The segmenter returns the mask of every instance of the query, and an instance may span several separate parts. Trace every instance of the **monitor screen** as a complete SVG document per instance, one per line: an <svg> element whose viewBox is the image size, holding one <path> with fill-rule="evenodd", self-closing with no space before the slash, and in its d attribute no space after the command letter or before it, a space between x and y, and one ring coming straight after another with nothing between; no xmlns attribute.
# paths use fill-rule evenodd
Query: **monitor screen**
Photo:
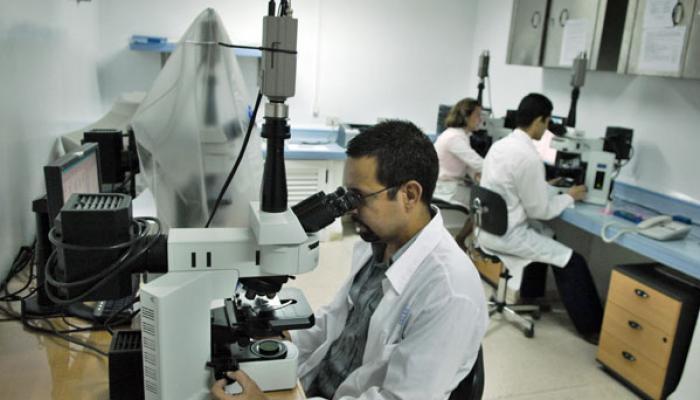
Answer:
<svg viewBox="0 0 700 400"><path fill-rule="evenodd" d="M84 157L79 158L67 165L62 170L63 203L67 202L72 193L99 193L99 185L97 171L97 161L96 152L91 152Z"/></svg>
<svg viewBox="0 0 700 400"><path fill-rule="evenodd" d="M100 193L100 185L97 143L86 143L74 151L66 154L44 167L47 203L50 224L53 225L54 220L58 214L63 205L73 193Z"/></svg>

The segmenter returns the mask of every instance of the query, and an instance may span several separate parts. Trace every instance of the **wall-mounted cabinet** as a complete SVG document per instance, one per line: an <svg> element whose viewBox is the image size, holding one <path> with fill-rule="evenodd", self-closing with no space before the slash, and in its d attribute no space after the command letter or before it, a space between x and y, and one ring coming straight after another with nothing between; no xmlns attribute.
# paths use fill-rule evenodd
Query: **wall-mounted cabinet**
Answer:
<svg viewBox="0 0 700 400"><path fill-rule="evenodd" d="M692 25L688 39L688 46L682 74L682 77L689 78L700 79L700 1L695 1L695 9L691 12L692 18Z"/></svg>
<svg viewBox="0 0 700 400"><path fill-rule="evenodd" d="M624 72L627 65L627 58L635 11L635 0L514 0L507 62L511 64L568 68L571 64L571 60L583 50L587 53L589 61L589 69ZM545 15L544 23L540 22L541 15Z"/></svg>
<svg viewBox="0 0 700 400"><path fill-rule="evenodd" d="M549 4L549 16L547 25L544 49L543 66L548 67L569 67L573 58L568 56L579 51L571 50L583 48L590 60L593 46L593 34L595 30L599 4L599 0L551 0Z"/></svg>
<svg viewBox="0 0 700 400"><path fill-rule="evenodd" d="M507 60L511 64L567 68L571 65L571 61L580 51L585 51L589 59L588 69L623 73L690 78L700 79L700 0L514 0ZM546 15L544 24L540 23L540 15Z"/></svg>
<svg viewBox="0 0 700 400"><path fill-rule="evenodd" d="M698 31L698 27L693 27L693 16L697 0L638 0L637 4L634 31L629 56L627 73L659 76L680 77L684 75L684 68L689 71L687 77L692 77L694 69L697 78L698 58L698 43L691 47L695 60L686 57L690 52L689 39L693 30Z"/></svg>
<svg viewBox="0 0 700 400"><path fill-rule="evenodd" d="M512 64L536 66L541 65L541 59L544 36L544 32L547 18L547 10L548 0L514 0L510 32L510 37L507 56L507 63Z"/></svg>

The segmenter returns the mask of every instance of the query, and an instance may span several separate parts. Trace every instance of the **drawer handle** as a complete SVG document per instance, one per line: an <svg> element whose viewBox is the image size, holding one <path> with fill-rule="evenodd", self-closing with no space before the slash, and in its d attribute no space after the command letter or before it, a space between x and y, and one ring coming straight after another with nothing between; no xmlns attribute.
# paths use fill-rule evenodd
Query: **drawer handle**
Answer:
<svg viewBox="0 0 700 400"><path fill-rule="evenodd" d="M630 353L626 351L622 351L622 356L627 360L631 362L632 362L636 361L636 357L634 356Z"/></svg>
<svg viewBox="0 0 700 400"><path fill-rule="evenodd" d="M630 320L628 322L629 327L636 330L641 330L642 328L642 326L638 323L636 321Z"/></svg>
<svg viewBox="0 0 700 400"><path fill-rule="evenodd" d="M642 298L649 298L649 294L644 291L640 289L635 289L634 291L636 295Z"/></svg>

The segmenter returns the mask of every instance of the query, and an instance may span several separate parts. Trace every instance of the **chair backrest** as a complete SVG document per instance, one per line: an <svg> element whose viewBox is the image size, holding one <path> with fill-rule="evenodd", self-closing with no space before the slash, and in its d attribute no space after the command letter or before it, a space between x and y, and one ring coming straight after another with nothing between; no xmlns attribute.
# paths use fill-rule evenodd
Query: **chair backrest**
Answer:
<svg viewBox="0 0 700 400"><path fill-rule="evenodd" d="M483 357L483 351L480 347L476 362L469 373L460 383L454 391L450 394L449 400L481 400L484 389L485 375Z"/></svg>
<svg viewBox="0 0 700 400"><path fill-rule="evenodd" d="M450 111L453 106L449 105L445 105L441 104L442 105L439 105L437 118L436 135L439 135L446 129L445 124L445 120Z"/></svg>
<svg viewBox="0 0 700 400"><path fill-rule="evenodd" d="M507 208L505 201L500 195L492 191L481 186L473 186L471 192L470 209L475 218L475 225L485 231L494 235L501 236L507 232L508 223Z"/></svg>
<svg viewBox="0 0 700 400"><path fill-rule="evenodd" d="M435 205L437 207L442 210L455 210L464 213L465 215L469 215L469 209L463 205L454 203L451 203L441 199L433 197L431 200L431 204Z"/></svg>

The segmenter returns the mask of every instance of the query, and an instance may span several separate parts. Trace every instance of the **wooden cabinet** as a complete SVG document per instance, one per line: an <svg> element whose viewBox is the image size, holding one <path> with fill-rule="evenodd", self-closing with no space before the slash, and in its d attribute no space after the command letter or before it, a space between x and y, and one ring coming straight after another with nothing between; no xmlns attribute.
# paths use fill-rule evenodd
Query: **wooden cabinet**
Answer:
<svg viewBox="0 0 700 400"><path fill-rule="evenodd" d="M664 268L657 264L637 264L617 267L613 270L598 351L597 359L607 370L647 398L664 399L677 385L682 371L698 311L699 295L698 289L679 279L667 275Z"/></svg>

